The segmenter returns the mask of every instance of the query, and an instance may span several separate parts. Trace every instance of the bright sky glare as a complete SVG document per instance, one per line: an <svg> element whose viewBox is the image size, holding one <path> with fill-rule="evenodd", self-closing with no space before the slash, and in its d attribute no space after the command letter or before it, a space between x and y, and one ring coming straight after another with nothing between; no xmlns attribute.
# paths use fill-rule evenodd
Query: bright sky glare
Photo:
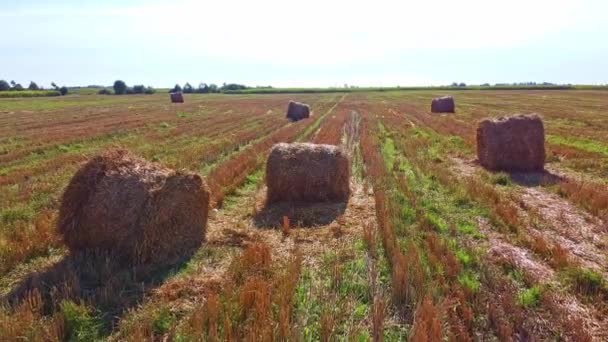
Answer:
<svg viewBox="0 0 608 342"><path fill-rule="evenodd" d="M200 81L211 83L235 82L249 85L298 86L341 86L346 83L359 86L438 85L454 82L484 83L532 81L541 82L598 84L608 83L608 0L515 0L503 1L481 0L381 0L365 1L309 0L305 1L267 0L196 1L192 0L150 1L87 1L71 0L45 1L21 0L0 2L0 18L5 29L0 38L0 79L14 80L26 86L31 79L46 86L52 81L67 85L110 84L117 78L129 83L166 87L187 82L197 85Z"/></svg>

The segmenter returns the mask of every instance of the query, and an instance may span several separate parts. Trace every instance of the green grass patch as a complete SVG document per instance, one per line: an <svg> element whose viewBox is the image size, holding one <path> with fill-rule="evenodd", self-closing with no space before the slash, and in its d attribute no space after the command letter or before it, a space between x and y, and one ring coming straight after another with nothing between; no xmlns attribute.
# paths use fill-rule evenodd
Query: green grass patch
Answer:
<svg viewBox="0 0 608 342"><path fill-rule="evenodd" d="M443 218L438 215L430 211L426 213L426 218L430 225L435 228L438 232L442 233L446 233L448 231L448 227L447 223Z"/></svg>
<svg viewBox="0 0 608 342"><path fill-rule="evenodd" d="M161 308L154 313L152 320L152 325L155 336L161 336L167 332L168 332L176 320L176 317L166 308Z"/></svg>
<svg viewBox="0 0 608 342"><path fill-rule="evenodd" d="M15 208L10 208L0 211L0 222L6 225L14 224L19 221L27 221L31 220L34 215L34 211L28 207L19 207Z"/></svg>
<svg viewBox="0 0 608 342"><path fill-rule="evenodd" d="M546 139L549 143L557 145L563 145L576 148L583 151L601 154L608 157L608 146L605 145L599 142L587 139L572 137L566 137L551 135L547 135Z"/></svg>
<svg viewBox="0 0 608 342"><path fill-rule="evenodd" d="M469 254L465 251L460 249L456 251L455 254L456 257L463 266L468 267L472 265L473 261L473 259L470 254Z"/></svg>
<svg viewBox="0 0 608 342"><path fill-rule="evenodd" d="M590 269L578 267L574 267L566 270L564 274L567 282L575 291L585 296L596 297L600 296L608 300L608 283L600 273Z"/></svg>
<svg viewBox="0 0 608 342"><path fill-rule="evenodd" d="M526 289L520 291L517 296L517 300L520 305L526 308L534 307L538 305L540 300L541 294L541 290L539 286L533 286L533 287Z"/></svg>
<svg viewBox="0 0 608 342"><path fill-rule="evenodd" d="M457 279L458 279L459 284L471 291L472 293L476 293L478 292L480 287L480 283L476 275L473 273L469 271L465 271L459 275Z"/></svg>
<svg viewBox="0 0 608 342"><path fill-rule="evenodd" d="M509 174L504 172L498 172L500 173L491 174L490 177L490 181L492 184L504 186L508 186L512 185L512 182L511 178Z"/></svg>
<svg viewBox="0 0 608 342"><path fill-rule="evenodd" d="M248 194L254 193L258 186L262 181L265 173L265 169L261 168L246 177L245 182L232 194L226 196L223 202L223 207L226 209L234 208L235 205L240 204L239 198Z"/></svg>
<svg viewBox="0 0 608 342"><path fill-rule="evenodd" d="M84 305L75 303L70 301L63 301L60 305L61 311L63 315L65 326L65 331L69 341L81 341L86 342L98 340L100 336L100 330L102 326L98 318L90 314L88 310Z"/></svg>
<svg viewBox="0 0 608 342"><path fill-rule="evenodd" d="M302 324L298 332L302 341L313 341L320 340L321 334L321 319L323 315L330 315L334 318L333 335L339 339L349 337L364 338L368 335L360 329L371 316L371 303L367 264L365 256L366 250L362 240L356 240L352 249L335 251L330 250L321 255L321 266L318 270L305 267L302 272L299 282L296 288L294 310L296 320ZM384 281L381 277L378 285L383 287Z"/></svg>

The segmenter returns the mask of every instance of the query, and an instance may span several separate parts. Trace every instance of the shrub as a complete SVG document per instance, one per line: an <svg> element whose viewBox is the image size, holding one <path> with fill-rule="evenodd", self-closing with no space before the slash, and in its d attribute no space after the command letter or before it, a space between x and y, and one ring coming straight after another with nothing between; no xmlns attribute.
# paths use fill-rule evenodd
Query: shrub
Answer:
<svg viewBox="0 0 608 342"><path fill-rule="evenodd" d="M113 87L114 91L115 94L120 95L125 94L127 91L127 86L125 82L121 80L116 80L114 83Z"/></svg>
<svg viewBox="0 0 608 342"><path fill-rule="evenodd" d="M103 88L98 91L99 96L100 95L109 95L113 94L112 91L106 88Z"/></svg>
<svg viewBox="0 0 608 342"><path fill-rule="evenodd" d="M65 86L61 86L63 87L59 88L59 91L62 96L66 95L68 92L68 88Z"/></svg>
<svg viewBox="0 0 608 342"><path fill-rule="evenodd" d="M153 94L157 91L155 89L149 86L145 89L144 93L147 94Z"/></svg>

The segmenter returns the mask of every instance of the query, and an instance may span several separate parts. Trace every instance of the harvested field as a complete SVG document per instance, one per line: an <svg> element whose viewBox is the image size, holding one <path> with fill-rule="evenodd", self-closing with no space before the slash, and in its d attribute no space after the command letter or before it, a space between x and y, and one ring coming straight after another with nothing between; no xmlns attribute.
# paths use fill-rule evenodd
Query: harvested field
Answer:
<svg viewBox="0 0 608 342"><path fill-rule="evenodd" d="M0 336L6 340L300 340L418 340L435 336L448 340L606 340L608 336L608 167L608 98L603 91L572 90L408 91L311 94L235 95L184 94L185 102L173 106L165 94L112 96L83 95L52 98L0 99L0 295L6 303L0 307ZM125 246L116 251L69 250L61 236L61 197L75 172L90 158L111 147L122 147L158 165L158 169L200 174L209 186L210 204L204 244L168 266L122 265L118 260ZM348 158L349 201L267 204L266 161L274 144L298 142L337 145ZM484 118L496 118L514 113L537 113L543 118L546 150L545 171L512 173L488 171L477 162L476 123ZM449 94L458 100L458 112L450 115L429 115L429 99ZM295 123L285 119L285 104L293 98L309 104L315 115ZM163 211L164 227L183 223L163 204L152 212ZM99 194L100 209L120 203ZM102 225L102 216L90 219Z"/></svg>

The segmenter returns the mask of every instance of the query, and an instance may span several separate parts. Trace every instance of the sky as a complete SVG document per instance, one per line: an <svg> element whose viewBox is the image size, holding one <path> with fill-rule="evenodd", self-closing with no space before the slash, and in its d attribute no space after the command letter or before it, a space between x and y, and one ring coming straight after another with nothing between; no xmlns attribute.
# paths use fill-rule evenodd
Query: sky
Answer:
<svg viewBox="0 0 608 342"><path fill-rule="evenodd" d="M348 0L265 0L197 1L193 0L135 1L114 0L96 1L70 0L43 1L25 0L16 1L0 0L0 21L4 25L0 38L0 79L13 80L25 86L32 80L47 87L51 82L70 86L95 84L110 85L118 78L130 85L141 84L162 87L189 82L196 86L199 82L302 87L355 85L360 86L418 86L450 84L455 81L469 84L525 82L529 81L582 84L608 84L608 0L515 0L503 1L481 0L370 0L366 1Z"/></svg>

